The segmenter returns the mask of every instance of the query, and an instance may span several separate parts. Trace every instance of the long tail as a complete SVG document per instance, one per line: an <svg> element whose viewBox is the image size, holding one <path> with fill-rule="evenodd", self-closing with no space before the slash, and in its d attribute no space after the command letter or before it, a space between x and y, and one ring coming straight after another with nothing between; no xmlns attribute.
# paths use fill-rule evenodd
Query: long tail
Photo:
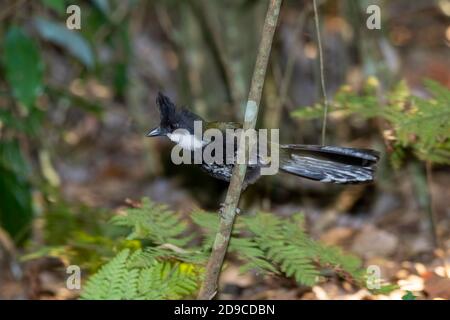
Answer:
<svg viewBox="0 0 450 320"><path fill-rule="evenodd" d="M324 182L343 184L347 184L366 183L374 180L374 175L377 161L379 160L379 153L375 150L327 146L307 145L280 145L280 169L285 172L309 179Z"/></svg>

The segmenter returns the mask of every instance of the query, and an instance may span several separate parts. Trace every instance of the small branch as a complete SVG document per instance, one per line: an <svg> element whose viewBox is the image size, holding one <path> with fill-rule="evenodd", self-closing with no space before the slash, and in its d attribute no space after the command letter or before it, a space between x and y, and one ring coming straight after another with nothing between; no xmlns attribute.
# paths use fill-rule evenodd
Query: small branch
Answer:
<svg viewBox="0 0 450 320"><path fill-rule="evenodd" d="M428 201L427 212L429 221L430 231L433 243L436 249L441 249L441 244L439 240L439 236L437 230L437 225L436 210L433 197L432 190L433 179L432 176L432 164L429 160L425 163L426 185L427 189Z"/></svg>
<svg viewBox="0 0 450 320"><path fill-rule="evenodd" d="M217 293L218 280L231 235L237 207L242 190L242 186L247 168L246 164L235 165L226 197L222 216L220 221L219 230L216 236L211 255L207 265L205 278L197 298L203 300L212 299ZM258 51L245 113L244 130L253 129L255 128L262 92L273 39L277 23L282 0L271 0L269 6L266 16L262 33L262 37ZM238 153L246 146L241 141Z"/></svg>
<svg viewBox="0 0 450 320"><path fill-rule="evenodd" d="M301 33L303 29L305 22L307 16L309 12L309 7L307 7L299 14L293 34L293 38L294 40L292 46L288 55L284 74L281 83L279 92L279 99L278 104L283 106L287 98L289 87L291 82L295 64L296 56L300 49L301 37Z"/></svg>
<svg viewBox="0 0 450 320"><path fill-rule="evenodd" d="M306 19L312 8L308 2L298 16L294 29L292 33L293 42L287 56L287 60L283 75L281 75L280 66L274 63L273 66L273 74L276 83L280 83L275 101L266 101L267 109L265 113L266 122L265 120L266 128L278 128L283 108L287 103L289 98L288 93L290 87L295 65L297 55L301 48L301 42L302 36L301 36L305 23Z"/></svg>
<svg viewBox="0 0 450 320"><path fill-rule="evenodd" d="M441 261L446 276L450 277L448 265L446 258L446 252L445 243L440 239L439 234L437 228L438 221L437 220L437 214L435 205L434 198L432 191L433 180L432 171L432 163L428 160L425 165L427 185L428 196L429 200L428 213L428 217L433 241L435 248L435 254Z"/></svg>
<svg viewBox="0 0 450 320"><path fill-rule="evenodd" d="M319 22L319 18L316 0L313 0L314 13L315 19L315 24L317 36L318 49L319 53L320 74L321 82L321 88L324 100L324 112L322 125L321 144L323 145L325 144L326 126L327 122L328 104L328 100L326 90L324 74L324 69L323 52L321 40Z"/></svg>
<svg viewBox="0 0 450 320"><path fill-rule="evenodd" d="M233 110L239 110L239 104L240 96L236 87L229 61L220 33L216 25L207 13L212 10L208 8L209 2L202 0L200 1L190 1L189 3L191 6L194 14L197 18L204 37L207 44L210 47L213 58L218 68L224 83L227 93L229 101L233 108Z"/></svg>

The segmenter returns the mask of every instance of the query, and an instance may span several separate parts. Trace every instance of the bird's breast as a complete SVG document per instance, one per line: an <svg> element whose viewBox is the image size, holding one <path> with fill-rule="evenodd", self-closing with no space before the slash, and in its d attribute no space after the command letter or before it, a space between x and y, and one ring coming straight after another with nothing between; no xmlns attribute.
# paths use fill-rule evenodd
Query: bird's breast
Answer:
<svg viewBox="0 0 450 320"><path fill-rule="evenodd" d="M174 142L184 149L191 150L193 150L201 148L205 145L205 142L198 138L194 135L188 134L179 133L173 132L175 133L171 133L167 134L167 136L170 140Z"/></svg>

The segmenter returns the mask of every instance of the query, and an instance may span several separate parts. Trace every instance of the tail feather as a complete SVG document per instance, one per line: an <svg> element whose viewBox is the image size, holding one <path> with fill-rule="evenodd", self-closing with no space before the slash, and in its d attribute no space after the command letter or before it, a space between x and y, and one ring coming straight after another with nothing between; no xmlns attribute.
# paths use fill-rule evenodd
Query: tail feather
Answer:
<svg viewBox="0 0 450 320"><path fill-rule="evenodd" d="M302 177L318 181L343 184L347 184L364 183L373 181L377 162L379 159L379 153L373 150L325 146L303 145L282 145L280 151L280 169L286 172Z"/></svg>

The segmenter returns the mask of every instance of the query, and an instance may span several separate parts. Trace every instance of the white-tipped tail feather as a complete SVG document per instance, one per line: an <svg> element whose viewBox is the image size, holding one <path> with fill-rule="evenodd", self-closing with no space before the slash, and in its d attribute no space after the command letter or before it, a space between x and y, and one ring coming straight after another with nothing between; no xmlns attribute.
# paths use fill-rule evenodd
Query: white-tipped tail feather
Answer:
<svg viewBox="0 0 450 320"><path fill-rule="evenodd" d="M374 150L323 146L293 145L282 145L280 152L280 169L286 172L302 177L322 182L336 183L341 184L352 184L369 182L374 179L375 165L379 158L378 153Z"/></svg>

